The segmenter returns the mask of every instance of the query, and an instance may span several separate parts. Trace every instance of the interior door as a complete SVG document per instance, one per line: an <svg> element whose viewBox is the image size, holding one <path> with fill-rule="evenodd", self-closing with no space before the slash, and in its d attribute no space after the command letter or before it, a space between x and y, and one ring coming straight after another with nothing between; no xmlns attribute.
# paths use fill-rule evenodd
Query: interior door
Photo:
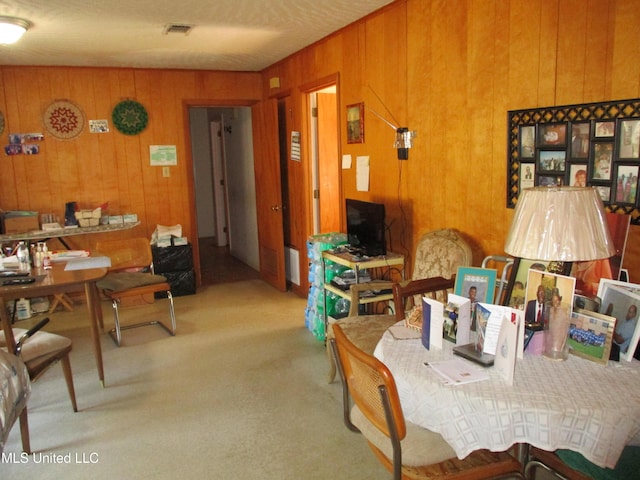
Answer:
<svg viewBox="0 0 640 480"><path fill-rule="evenodd" d="M328 232L336 232L341 230L341 213L343 209L341 201L340 163L338 141L337 97L335 88L317 92L318 163L318 174L319 220L320 231L315 233Z"/></svg>
<svg viewBox="0 0 640 480"><path fill-rule="evenodd" d="M224 169L224 154L222 138L222 121L212 121L210 125L211 153L213 176L213 194L214 198L216 243L217 246L226 246L228 242L227 215L227 204L225 182L226 184L226 177Z"/></svg>
<svg viewBox="0 0 640 480"><path fill-rule="evenodd" d="M278 109L277 100L271 99L257 104L252 107L252 121L254 136L254 146L256 193L256 209L258 225L258 234L260 265L260 271L262 278L280 291L286 291L286 283L284 249L283 220L280 169L278 118Z"/></svg>

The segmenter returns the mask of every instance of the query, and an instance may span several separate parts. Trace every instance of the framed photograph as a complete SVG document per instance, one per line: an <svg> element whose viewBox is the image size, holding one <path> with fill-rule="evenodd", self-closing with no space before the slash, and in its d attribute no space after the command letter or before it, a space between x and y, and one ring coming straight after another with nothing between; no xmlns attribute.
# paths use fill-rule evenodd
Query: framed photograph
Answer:
<svg viewBox="0 0 640 480"><path fill-rule="evenodd" d="M599 195L603 202L603 203L607 204L610 203L611 199L611 187L605 186L595 186L596 190L597 190Z"/></svg>
<svg viewBox="0 0 640 480"><path fill-rule="evenodd" d="M610 142L602 143L604 142L595 142L591 145L593 150L592 157L592 171L591 180L611 180L612 174L613 144Z"/></svg>
<svg viewBox="0 0 640 480"><path fill-rule="evenodd" d="M580 309L576 309L572 313L567 341L571 354L587 359L600 364L607 365L612 347L613 335L616 321L615 317L605 315L598 313Z"/></svg>
<svg viewBox="0 0 640 480"><path fill-rule="evenodd" d="M532 126L521 126L519 134L520 158L527 159L533 159L535 150L535 126L531 125Z"/></svg>
<svg viewBox="0 0 640 480"><path fill-rule="evenodd" d="M566 151L562 150L545 150L543 151L539 151L539 155L538 164L541 172L565 172L566 155Z"/></svg>
<svg viewBox="0 0 640 480"><path fill-rule="evenodd" d="M631 204L635 204L637 199L638 175L640 166L636 165L617 165L616 178L614 193L614 203Z"/></svg>
<svg viewBox="0 0 640 480"><path fill-rule="evenodd" d="M535 164L531 163L532 164L526 163L528 164L521 164L520 185L520 189L522 190L526 188L530 188L535 186L535 174L536 170L535 168Z"/></svg>
<svg viewBox="0 0 640 480"><path fill-rule="evenodd" d="M589 151L590 127L590 122L576 122L571 124L571 135L570 154L571 158L575 158L579 159L588 157Z"/></svg>
<svg viewBox="0 0 640 480"><path fill-rule="evenodd" d="M575 278L567 275L562 275L534 269L529 269L527 277L527 284L525 290L525 328L536 330L541 330L549 327L549 319L552 314L552 309L560 308L565 312L564 318L570 318L573 308L573 299L575 288Z"/></svg>
<svg viewBox="0 0 640 480"><path fill-rule="evenodd" d="M566 146L567 132L567 125L564 123L559 123L557 124L539 124L538 129L538 146Z"/></svg>
<svg viewBox="0 0 640 480"><path fill-rule="evenodd" d="M634 119L632 120L620 120L619 127L619 159L640 159L640 119Z"/></svg>
<svg viewBox="0 0 640 480"><path fill-rule="evenodd" d="M594 138L610 138L614 136L615 132L615 121L596 121L594 127Z"/></svg>
<svg viewBox="0 0 640 480"><path fill-rule="evenodd" d="M640 322L638 322L638 310L640 307L640 285L630 284L623 284L623 282L602 279L600 283L598 295L601 299L601 308L600 313L616 318L616 323L613 334L613 342L620 348L620 358L624 360L631 361L637 346L640 335Z"/></svg>
<svg viewBox="0 0 640 480"><path fill-rule="evenodd" d="M473 308L474 304L478 302L487 303L493 303L495 295L495 291L497 274L497 270L493 269L469 267L458 267L454 289L454 294L468 298L471 302Z"/></svg>
<svg viewBox="0 0 640 480"><path fill-rule="evenodd" d="M572 164L570 168L569 185L577 187L587 187L587 164Z"/></svg>
<svg viewBox="0 0 640 480"><path fill-rule="evenodd" d="M564 185L564 176L556 176L542 175L538 177L538 186L560 186Z"/></svg>
<svg viewBox="0 0 640 480"><path fill-rule="evenodd" d="M570 275L572 265L571 262L550 262L515 258L507 286L507 290L505 296L505 305L514 308L524 310L528 273L530 269L542 272L547 272L558 273L564 275Z"/></svg>
<svg viewBox="0 0 640 480"><path fill-rule="evenodd" d="M347 143L351 144L356 143L364 143L364 103L359 103L357 104L347 105Z"/></svg>

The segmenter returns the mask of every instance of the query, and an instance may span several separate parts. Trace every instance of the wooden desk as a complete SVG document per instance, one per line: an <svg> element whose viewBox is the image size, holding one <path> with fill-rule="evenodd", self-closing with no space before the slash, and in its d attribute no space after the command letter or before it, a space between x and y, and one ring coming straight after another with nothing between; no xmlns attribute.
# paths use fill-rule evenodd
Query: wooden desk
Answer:
<svg viewBox="0 0 640 480"><path fill-rule="evenodd" d="M440 376L424 363L452 358L452 343L445 341L442 349L425 350L420 340L395 340L387 330L376 348L374 355L386 364L395 378L405 418L413 423L441 434L456 452L459 458L464 458L472 451L484 448L496 451L503 451L514 445L532 445L546 450L569 449L580 453L598 466L614 468L625 445L640 445L640 362L610 362L606 367L572 355L566 361L558 362L525 353L524 359L517 361L513 386L508 386L494 369L488 368L489 380L454 386L444 385Z"/></svg>
<svg viewBox="0 0 640 480"><path fill-rule="evenodd" d="M8 301L21 298L45 296L75 291L83 288L85 292L95 356L100 382L104 387L104 372L100 340L99 321L101 317L99 297L96 282L105 276L107 272L107 268L94 268L82 270L65 271L65 263L56 263L51 270L37 269L32 269L31 275L39 279L35 282L30 284L10 286L0 286L0 318L9 350L13 352L15 345L11 322L6 306Z"/></svg>

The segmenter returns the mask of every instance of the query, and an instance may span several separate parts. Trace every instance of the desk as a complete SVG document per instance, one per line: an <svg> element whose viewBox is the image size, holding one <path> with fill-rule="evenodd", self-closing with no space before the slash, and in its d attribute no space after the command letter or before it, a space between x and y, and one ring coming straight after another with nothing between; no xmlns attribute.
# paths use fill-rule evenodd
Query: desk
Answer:
<svg viewBox="0 0 640 480"><path fill-rule="evenodd" d="M503 451L516 444L529 444L546 450L569 449L578 452L597 465L613 468L625 445L640 443L640 362L611 362L606 367L572 355L563 363L525 354L525 359L517 361L513 386L508 386L494 369L489 368L490 380L456 386L445 386L436 372L425 366L424 362L453 358L452 343L445 341L443 349L428 351L423 347L420 340L394 340L388 330L376 347L374 355L386 364L394 376L398 389L405 418L414 423L441 434L462 459L472 451L484 448L496 451Z"/></svg>
<svg viewBox="0 0 640 480"><path fill-rule="evenodd" d="M94 352L100 381L104 386L104 374L98 322L101 317L99 311L100 305L96 282L105 276L107 272L107 268L94 268L82 270L65 271L65 263L56 263L51 270L37 269L33 268L30 275L38 277L37 281L30 284L11 286L0 286L0 321L4 330L8 345L12 352L15 346L9 315L6 306L7 301L29 297L44 296L74 291L84 287L90 318L90 324L94 347Z"/></svg>

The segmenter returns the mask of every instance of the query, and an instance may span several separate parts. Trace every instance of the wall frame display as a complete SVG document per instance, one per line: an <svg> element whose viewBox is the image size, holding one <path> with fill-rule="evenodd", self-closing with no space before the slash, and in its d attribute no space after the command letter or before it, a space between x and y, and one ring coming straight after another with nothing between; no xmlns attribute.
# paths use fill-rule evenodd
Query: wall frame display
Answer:
<svg viewBox="0 0 640 480"><path fill-rule="evenodd" d="M640 164L640 98L616 101L514 110L508 111L507 208L514 208L521 190L532 186L557 185L595 186L608 212L630 215L632 224L640 225L640 196L638 192L638 168ZM625 179L621 187L617 182L623 174Z"/></svg>
<svg viewBox="0 0 640 480"><path fill-rule="evenodd" d="M601 279L598 291L598 297L602 299L600 313L616 318L616 323L613 335L613 343L616 343L620 348L620 358L629 361L633 360L632 359L640 338L640 321L638 321L638 313L640 310L640 285L621 282L621 281Z"/></svg>
<svg viewBox="0 0 640 480"><path fill-rule="evenodd" d="M359 103L357 104L347 105L347 143L351 144L354 143L364 143L364 103Z"/></svg>
<svg viewBox="0 0 640 480"><path fill-rule="evenodd" d="M614 330L616 321L615 317L608 316L594 312L580 309L575 309L572 314L567 342L569 346L571 354L587 359L600 364L607 365L611 350Z"/></svg>

